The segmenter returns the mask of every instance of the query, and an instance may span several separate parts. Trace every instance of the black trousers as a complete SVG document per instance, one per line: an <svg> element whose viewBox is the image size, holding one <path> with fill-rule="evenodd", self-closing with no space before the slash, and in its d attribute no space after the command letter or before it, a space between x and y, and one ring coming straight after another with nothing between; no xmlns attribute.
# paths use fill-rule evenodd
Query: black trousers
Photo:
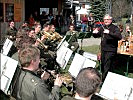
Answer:
<svg viewBox="0 0 133 100"><path fill-rule="evenodd" d="M104 81L108 72L108 71L113 72L113 71L115 64L116 56L117 52L101 51L101 65L102 77L103 81Z"/></svg>

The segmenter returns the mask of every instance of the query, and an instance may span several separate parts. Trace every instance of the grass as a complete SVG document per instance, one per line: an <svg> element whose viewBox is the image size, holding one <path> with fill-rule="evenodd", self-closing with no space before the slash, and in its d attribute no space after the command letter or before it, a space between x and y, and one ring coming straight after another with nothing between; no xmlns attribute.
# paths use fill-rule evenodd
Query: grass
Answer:
<svg viewBox="0 0 133 100"><path fill-rule="evenodd" d="M82 49L87 52L89 52L93 54L97 54L100 50L99 49L99 45L94 45L90 46L84 46Z"/></svg>
<svg viewBox="0 0 133 100"><path fill-rule="evenodd" d="M116 68L114 72L122 75L125 75L126 69L127 64L126 66L127 62L127 56L119 55L117 57L117 63L118 63ZM95 54L97 54L100 50L99 49L99 45L94 45L90 46L84 46L83 49L84 51L89 52ZM129 63L129 72L128 76L129 78L133 78L133 64L132 60L133 62L133 57L131 57ZM99 65L98 61L96 67L99 67L98 63Z"/></svg>

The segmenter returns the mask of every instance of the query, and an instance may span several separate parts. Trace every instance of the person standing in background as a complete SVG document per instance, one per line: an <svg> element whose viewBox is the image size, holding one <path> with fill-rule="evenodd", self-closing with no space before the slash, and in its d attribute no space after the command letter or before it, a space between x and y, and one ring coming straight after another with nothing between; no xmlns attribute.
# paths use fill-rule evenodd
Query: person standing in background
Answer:
<svg viewBox="0 0 133 100"><path fill-rule="evenodd" d="M88 17L88 31L92 32L93 30L93 26L95 21L91 12Z"/></svg>
<svg viewBox="0 0 133 100"><path fill-rule="evenodd" d="M32 14L31 14L28 20L29 22L29 27L32 28L30 27L34 26L35 21Z"/></svg>
<svg viewBox="0 0 133 100"><path fill-rule="evenodd" d="M88 21L87 15L85 14L84 14L81 20L82 26L82 32L86 32Z"/></svg>
<svg viewBox="0 0 133 100"><path fill-rule="evenodd" d="M69 25L74 25L76 28L76 23L75 19L73 15L70 15L70 18Z"/></svg>

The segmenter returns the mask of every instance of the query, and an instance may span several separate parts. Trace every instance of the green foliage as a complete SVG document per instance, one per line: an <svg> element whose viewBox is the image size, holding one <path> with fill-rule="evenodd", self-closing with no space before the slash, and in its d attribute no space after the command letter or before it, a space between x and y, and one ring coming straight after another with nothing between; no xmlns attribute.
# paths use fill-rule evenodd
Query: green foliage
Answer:
<svg viewBox="0 0 133 100"><path fill-rule="evenodd" d="M89 9L91 14L92 12L93 14L93 15L96 21L100 21L98 20L103 21L103 17L105 14L106 9L105 8L105 4L103 0L92 0L94 1L90 2L91 8Z"/></svg>

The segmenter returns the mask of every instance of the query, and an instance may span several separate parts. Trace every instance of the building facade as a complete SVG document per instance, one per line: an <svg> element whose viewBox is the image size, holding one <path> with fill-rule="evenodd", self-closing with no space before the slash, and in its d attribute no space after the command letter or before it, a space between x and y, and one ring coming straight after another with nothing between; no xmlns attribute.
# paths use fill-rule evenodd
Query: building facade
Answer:
<svg viewBox="0 0 133 100"><path fill-rule="evenodd" d="M62 10L62 1L64 0L0 0L0 33L5 34L6 32L6 28L8 27L8 23L10 20L14 20L15 22L15 27L18 28L19 28L19 27L22 23L23 21L27 20L31 13L32 15L36 10L39 14L40 13L40 9L43 8L53 9L54 7L56 10L56 14L59 14Z"/></svg>

